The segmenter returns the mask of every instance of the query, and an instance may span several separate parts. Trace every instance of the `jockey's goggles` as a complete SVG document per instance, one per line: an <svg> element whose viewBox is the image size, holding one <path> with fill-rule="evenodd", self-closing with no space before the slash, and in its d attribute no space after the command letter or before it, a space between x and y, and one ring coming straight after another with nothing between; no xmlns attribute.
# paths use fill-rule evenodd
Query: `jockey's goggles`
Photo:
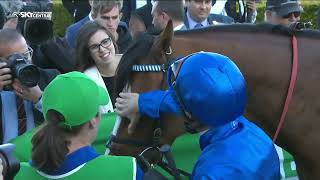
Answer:
<svg viewBox="0 0 320 180"><path fill-rule="evenodd" d="M195 53L189 55L176 60L169 66L168 73L168 78L167 76L169 87L171 87L175 86L178 75L180 70L182 66L185 61L186 60L191 56L195 54Z"/></svg>
<svg viewBox="0 0 320 180"><path fill-rule="evenodd" d="M191 120L191 115L186 109L186 107L181 98L180 94L177 89L176 87L176 83L178 76L179 73L184 62L190 57L197 53L194 53L189 55L176 60L176 61L169 66L168 71L168 75L167 80L168 78L168 83L169 87L175 91L175 94L177 98L179 104L182 110L187 117L188 120Z"/></svg>

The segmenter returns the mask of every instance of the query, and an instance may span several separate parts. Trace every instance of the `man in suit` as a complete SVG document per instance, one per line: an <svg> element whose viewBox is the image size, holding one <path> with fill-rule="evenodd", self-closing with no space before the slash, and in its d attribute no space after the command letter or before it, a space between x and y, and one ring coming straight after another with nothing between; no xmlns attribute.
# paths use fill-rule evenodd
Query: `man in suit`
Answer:
<svg viewBox="0 0 320 180"><path fill-rule="evenodd" d="M155 0L153 4L151 13L153 18L152 20L152 24L153 24L155 29L158 30L162 31L166 27L169 20L171 19L173 23L174 30L186 30L186 28L183 21L184 15L184 5L182 0L178 1L160 0Z"/></svg>
<svg viewBox="0 0 320 180"><path fill-rule="evenodd" d="M92 4L93 0L89 0L89 3L91 7L91 11L90 12L87 16L75 23L69 26L66 31L65 36L64 35L65 40L70 48L75 48L75 43L77 34L79 30L86 22L91 21L93 20L92 13Z"/></svg>
<svg viewBox="0 0 320 180"><path fill-rule="evenodd" d="M91 20L97 20L101 21L104 26L113 34L116 40L117 46L118 44L119 53L123 53L126 49L132 39L127 26L124 22L120 21L121 18L122 0L112 0L108 1L102 0L91 0L90 3L91 7L91 11L89 15L83 19L76 23L68 27L65 37L68 44L70 48L75 48L77 34L81 27L87 22Z"/></svg>
<svg viewBox="0 0 320 180"><path fill-rule="evenodd" d="M21 54L25 59L31 63L32 49L28 46L24 37L19 32L14 29L4 29L0 31L0 59L1 57L0 66L0 118L2 127L0 133L0 142L7 142L13 138L35 127L35 122L43 122L43 117L41 113L41 101L42 91L49 82L59 73L57 70L39 69L40 73L40 80L37 86L31 87L26 87L16 78L12 76L11 68L8 66L9 62L8 57L14 54ZM12 90L5 87L11 86Z"/></svg>
<svg viewBox="0 0 320 180"><path fill-rule="evenodd" d="M192 29L206 27L211 25L220 24L230 24L234 22L234 21L231 17L220 15L214 14L210 14L210 13L212 6L212 0L186 0L186 5L187 9L185 15L184 23L187 29Z"/></svg>

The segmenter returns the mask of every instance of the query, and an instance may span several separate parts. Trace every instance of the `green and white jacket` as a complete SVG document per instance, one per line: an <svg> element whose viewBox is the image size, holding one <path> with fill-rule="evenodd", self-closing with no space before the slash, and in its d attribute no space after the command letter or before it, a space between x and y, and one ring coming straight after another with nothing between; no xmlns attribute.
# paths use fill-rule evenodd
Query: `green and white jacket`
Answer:
<svg viewBox="0 0 320 180"><path fill-rule="evenodd" d="M91 180L89 179L96 180L104 179L117 180L136 180L136 163L135 158L130 157L118 156L105 156L101 155L94 159L81 165L69 172L64 174L58 175L49 175L35 169L25 162L21 163L21 167L18 173L15 178L15 180L41 180L54 179L77 180Z"/></svg>

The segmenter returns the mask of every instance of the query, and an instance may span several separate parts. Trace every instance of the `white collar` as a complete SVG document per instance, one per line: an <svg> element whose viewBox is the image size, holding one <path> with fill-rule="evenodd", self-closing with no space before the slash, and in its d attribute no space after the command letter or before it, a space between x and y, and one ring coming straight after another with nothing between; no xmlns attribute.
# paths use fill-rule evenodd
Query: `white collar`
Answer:
<svg viewBox="0 0 320 180"><path fill-rule="evenodd" d="M84 71L84 75L85 74L93 80L98 85L102 87L107 92L108 92L107 88L101 75L97 67L96 66L92 66ZM101 106L101 110L103 114L110 112L114 112L113 107L109 93L108 95L109 101L107 105Z"/></svg>
<svg viewBox="0 0 320 180"><path fill-rule="evenodd" d="M209 24L207 19L205 19L205 20L201 22L197 22L192 19L189 13L189 11L187 11L187 17L189 24L189 29L194 29L195 26L200 23L204 26L202 27L207 27Z"/></svg>
<svg viewBox="0 0 320 180"><path fill-rule="evenodd" d="M94 21L93 16L92 18L92 13L90 12L88 16L90 20L90 21Z"/></svg>
<svg viewBox="0 0 320 180"><path fill-rule="evenodd" d="M174 31L181 30L181 29L184 25L184 23L182 23L174 28Z"/></svg>
<svg viewBox="0 0 320 180"><path fill-rule="evenodd" d="M225 5L227 1L228 0L218 0L220 1L216 1L216 2L212 7L210 13L213 14L218 14L227 16L227 14L225 10Z"/></svg>

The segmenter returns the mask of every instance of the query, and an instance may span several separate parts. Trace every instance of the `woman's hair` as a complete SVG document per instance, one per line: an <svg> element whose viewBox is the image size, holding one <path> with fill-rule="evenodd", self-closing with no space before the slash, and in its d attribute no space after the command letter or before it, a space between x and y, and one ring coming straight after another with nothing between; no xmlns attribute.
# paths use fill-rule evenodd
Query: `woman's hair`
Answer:
<svg viewBox="0 0 320 180"><path fill-rule="evenodd" d="M92 67L95 63L95 62L91 56L90 51L88 46L90 38L98 31L101 30L103 31L110 37L115 48L115 52L119 51L118 50L115 40L115 39L111 32L108 30L102 25L97 21L91 21L87 23L79 30L79 32L76 41L75 57L76 65L76 70L82 72L83 72L90 67Z"/></svg>
<svg viewBox="0 0 320 180"><path fill-rule="evenodd" d="M69 151L67 146L71 144L69 138L75 136L79 134L84 124L79 126L72 127L72 129L64 129L58 125L59 122L64 121L64 117L58 112L53 110L49 110L47 116L47 120L43 126L35 133L31 140L32 144L32 166L43 172L47 173L52 171L58 168L61 164L65 158Z"/></svg>

